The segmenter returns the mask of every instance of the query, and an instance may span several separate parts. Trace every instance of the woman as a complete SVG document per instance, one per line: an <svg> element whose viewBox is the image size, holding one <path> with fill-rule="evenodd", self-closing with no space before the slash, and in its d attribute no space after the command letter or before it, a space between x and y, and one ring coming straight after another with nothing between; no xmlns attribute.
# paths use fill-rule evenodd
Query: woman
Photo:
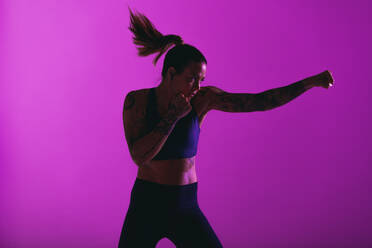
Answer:
<svg viewBox="0 0 372 248"><path fill-rule="evenodd" d="M198 182L195 169L195 159L201 124L206 114L212 109L228 112L239 112L266 111L282 105L292 100L314 86L329 87L334 83L331 74L327 71L281 88L273 89L258 94L240 93L229 93L213 86L200 86L206 75L206 69L207 61L200 51L193 46L183 43L182 37L175 35L162 35L145 16L137 12L135 16L129 8L131 21L130 29L134 35L133 39L135 44L143 46L138 48L140 56L145 56L153 53L160 52L154 60L154 65L162 54L171 46L176 45L166 53L162 70L162 80L159 86L154 88L135 90L128 93L124 101L123 118L125 134L131 156L138 168L138 173L131 194L130 204L125 218L119 242L119 247L154 247L159 240L166 237L178 247L223 247L211 226L199 207L197 199L197 188Z"/></svg>

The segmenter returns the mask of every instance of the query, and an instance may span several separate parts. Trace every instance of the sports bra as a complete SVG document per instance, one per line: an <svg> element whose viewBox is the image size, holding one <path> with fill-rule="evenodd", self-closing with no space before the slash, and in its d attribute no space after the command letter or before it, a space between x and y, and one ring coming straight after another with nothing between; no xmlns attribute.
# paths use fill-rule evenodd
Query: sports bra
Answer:
<svg viewBox="0 0 372 248"><path fill-rule="evenodd" d="M192 110L185 116L177 121L172 131L169 135L161 150L158 153L152 160L161 160L174 159L187 158L195 156L197 152L197 148L199 139L200 130L198 118L196 111L192 107ZM155 88L150 88L148 96L147 107L146 124L147 122L148 131L152 130L159 122L160 120L159 114L157 112L157 105Z"/></svg>

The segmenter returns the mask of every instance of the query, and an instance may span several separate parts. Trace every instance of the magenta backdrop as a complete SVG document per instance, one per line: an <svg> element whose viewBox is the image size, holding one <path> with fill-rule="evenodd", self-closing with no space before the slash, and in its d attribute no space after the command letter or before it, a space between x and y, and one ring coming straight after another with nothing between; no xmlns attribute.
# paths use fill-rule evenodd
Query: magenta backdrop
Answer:
<svg viewBox="0 0 372 248"><path fill-rule="evenodd" d="M333 73L335 84L331 89L313 88L284 106L269 111L248 113L209 112L202 126L196 163L199 183L198 194L199 204L224 246L228 248L298 248L339 248L372 248L371 151L370 74L372 37L369 25L371 21L371 1L289 1L262 0L246 1L143 1L96 0L92 1L4 0L0 2L0 69L1 157L0 176L0 247L56 247L116 247L129 202L130 193L138 170L130 157L122 126L122 108L125 95L132 90L158 86L164 55L155 68L152 63L153 56L139 58L129 30L129 12L126 5L145 14L163 34L178 34L188 43L200 49L208 61L205 85L213 85L232 93L256 93L290 84L328 69ZM156 247L175 247L168 239L162 239Z"/></svg>

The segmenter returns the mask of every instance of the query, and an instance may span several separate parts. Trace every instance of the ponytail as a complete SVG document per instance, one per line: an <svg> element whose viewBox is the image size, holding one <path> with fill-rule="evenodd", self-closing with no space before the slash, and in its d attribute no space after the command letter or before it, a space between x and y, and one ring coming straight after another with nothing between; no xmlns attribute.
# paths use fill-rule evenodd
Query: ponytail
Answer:
<svg viewBox="0 0 372 248"><path fill-rule="evenodd" d="M128 6L130 13L130 24L129 29L134 35L132 38L135 45L141 46L143 47L137 47L139 56L146 56L154 53L159 52L153 61L154 66L160 57L173 45L180 45L184 43L181 37L177 35L164 35L158 31L147 17L142 14L138 12L135 16Z"/></svg>

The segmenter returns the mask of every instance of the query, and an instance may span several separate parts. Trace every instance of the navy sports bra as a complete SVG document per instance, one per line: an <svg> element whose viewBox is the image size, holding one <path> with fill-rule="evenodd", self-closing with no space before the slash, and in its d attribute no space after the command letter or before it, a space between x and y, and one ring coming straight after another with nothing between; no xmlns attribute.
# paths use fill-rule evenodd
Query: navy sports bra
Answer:
<svg viewBox="0 0 372 248"><path fill-rule="evenodd" d="M159 152L152 160L163 160L172 159L187 158L195 156L197 152L197 147L200 133L200 129L198 121L198 117L196 112L193 107L189 114L178 120L172 131L169 135L161 150ZM156 99L155 88L150 88L147 104L147 112L146 121L148 125L148 130L152 130L156 126L160 120L160 118L157 112L157 106Z"/></svg>

